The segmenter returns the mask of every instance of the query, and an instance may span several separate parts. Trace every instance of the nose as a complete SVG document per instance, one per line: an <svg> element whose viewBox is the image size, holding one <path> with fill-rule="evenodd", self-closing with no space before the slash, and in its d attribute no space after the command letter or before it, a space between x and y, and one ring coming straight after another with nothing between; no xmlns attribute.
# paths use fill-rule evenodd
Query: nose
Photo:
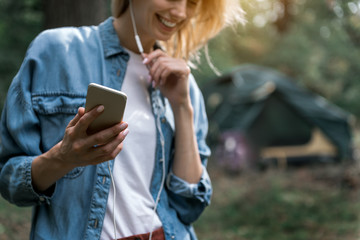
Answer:
<svg viewBox="0 0 360 240"><path fill-rule="evenodd" d="M179 0L181 1L176 1L174 7L172 9L171 14L175 19L180 21L186 19L187 17L187 0Z"/></svg>

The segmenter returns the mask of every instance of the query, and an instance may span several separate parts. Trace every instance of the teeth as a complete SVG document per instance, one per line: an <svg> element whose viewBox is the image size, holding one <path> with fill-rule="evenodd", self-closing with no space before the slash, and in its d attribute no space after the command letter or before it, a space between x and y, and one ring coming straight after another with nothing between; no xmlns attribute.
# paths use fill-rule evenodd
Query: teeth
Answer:
<svg viewBox="0 0 360 240"><path fill-rule="evenodd" d="M176 23L170 22L160 17L161 18L159 18L162 23L166 26L171 28L176 26Z"/></svg>

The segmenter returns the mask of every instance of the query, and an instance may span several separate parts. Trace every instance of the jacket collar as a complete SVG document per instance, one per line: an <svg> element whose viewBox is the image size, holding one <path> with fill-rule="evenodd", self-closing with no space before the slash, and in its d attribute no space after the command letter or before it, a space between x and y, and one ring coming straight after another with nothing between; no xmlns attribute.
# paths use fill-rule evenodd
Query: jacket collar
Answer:
<svg viewBox="0 0 360 240"><path fill-rule="evenodd" d="M116 32L113 26L113 22L114 18L113 17L109 17L108 19L103 22L99 25L100 36L104 51L104 54L106 58L110 57L117 54L128 54L125 50L121 45Z"/></svg>
<svg viewBox="0 0 360 240"><path fill-rule="evenodd" d="M105 57L110 57L113 55L120 54L124 53L127 54L126 50L121 46L119 39L113 25L114 17L110 17L107 19L99 25L100 35L101 40L104 50ZM154 49L159 49L163 50L159 43L155 41Z"/></svg>

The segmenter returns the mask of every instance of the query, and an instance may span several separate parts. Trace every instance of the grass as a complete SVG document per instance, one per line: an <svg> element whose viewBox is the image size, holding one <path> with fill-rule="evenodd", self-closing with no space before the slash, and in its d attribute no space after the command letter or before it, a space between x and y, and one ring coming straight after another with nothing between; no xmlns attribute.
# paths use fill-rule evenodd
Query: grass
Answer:
<svg viewBox="0 0 360 240"><path fill-rule="evenodd" d="M351 240L358 239L360 218L359 217L360 208L359 193L360 174L354 166L326 166L322 165L291 169L285 171L270 169L265 172L247 173L231 177L225 175L217 169L212 171L213 178L214 194L211 205L194 225L196 229L199 239L214 240L237 240L274 240L330 240L334 239Z"/></svg>
<svg viewBox="0 0 360 240"><path fill-rule="evenodd" d="M31 208L17 207L11 204L6 201L0 196L0 240L16 240L29 239L30 226L31 212Z"/></svg>
<svg viewBox="0 0 360 240"><path fill-rule="evenodd" d="M359 239L360 209L360 169L356 166L330 165L312 166L297 168L289 168L285 170L271 169L261 172L248 172L237 175L228 175L210 163L209 170L212 177L214 192L211 205L194 225L198 236L200 240L318 240L352 240ZM21 208L11 205L4 200L0 198L0 240L28 239L30 226L31 208Z"/></svg>

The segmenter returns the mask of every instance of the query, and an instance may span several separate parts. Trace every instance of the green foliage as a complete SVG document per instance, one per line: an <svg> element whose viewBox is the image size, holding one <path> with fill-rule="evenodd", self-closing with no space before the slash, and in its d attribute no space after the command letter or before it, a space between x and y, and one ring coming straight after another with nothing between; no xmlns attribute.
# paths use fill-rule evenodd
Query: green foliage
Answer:
<svg viewBox="0 0 360 240"><path fill-rule="evenodd" d="M12 79L18 70L24 57L27 48L31 41L41 30L42 14L40 0L0 0L0 106L0 110L2 108L8 87Z"/></svg>
<svg viewBox="0 0 360 240"><path fill-rule="evenodd" d="M263 0L249 1L241 0L242 4L247 13L246 17L248 22L245 26L239 26L235 32L231 29L226 30L209 44L210 53L213 62L222 72L226 72L238 64L251 63L263 65L275 68L295 78L300 84L330 100L341 107L351 112L356 116L360 116L360 69L359 59L360 53L360 1L356 0L337 1L333 0L325 1L299 0L290 0L287 11L289 15L286 21L286 30L280 31L276 22L284 15L284 6L281 0ZM205 84L207 80L216 76L206 65L205 61L203 63L195 73L201 84Z"/></svg>

